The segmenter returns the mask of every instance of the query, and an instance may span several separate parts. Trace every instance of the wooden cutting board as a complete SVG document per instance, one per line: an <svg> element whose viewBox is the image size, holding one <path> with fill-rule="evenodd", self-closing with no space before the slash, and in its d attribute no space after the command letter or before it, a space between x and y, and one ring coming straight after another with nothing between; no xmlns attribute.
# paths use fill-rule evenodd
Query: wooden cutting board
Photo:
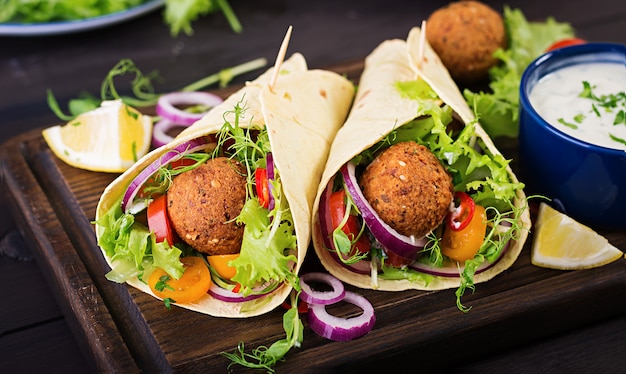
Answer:
<svg viewBox="0 0 626 374"><path fill-rule="evenodd" d="M262 316L246 319L229 319L212 317L177 307L167 310L162 302L127 286L106 281L104 275L109 269L98 248L92 223L100 194L117 175L75 169L57 159L48 148L38 129L15 138L0 147L2 165L2 191L22 233L32 248L84 352L100 371L134 372L139 371L225 372L230 362L220 352L232 352L242 340L248 352L261 345L267 346L284 337L281 318L285 311L280 308ZM294 348L275 368L280 372L371 370L376 367L391 369L413 364L421 370L446 368L470 359L478 359L567 330L624 313L626 309L626 261L620 260L600 268L581 271L556 271L533 266L530 262L531 234L519 258L512 267L487 283L478 284L475 293L464 296L464 304L473 308L467 314L456 308L454 290L385 292L347 288L365 296L375 307L376 325L368 335L350 342L333 342L320 337L308 328L305 315L304 342L300 348ZM356 81L362 68L362 61L357 61L332 68ZM626 232L602 232L617 247L626 252ZM304 264L303 271L322 271L312 248ZM517 145L513 142L499 145L507 158L515 158ZM338 307L333 313L347 313L350 307ZM234 372L247 371L236 365ZM231 90L216 91L227 96Z"/></svg>

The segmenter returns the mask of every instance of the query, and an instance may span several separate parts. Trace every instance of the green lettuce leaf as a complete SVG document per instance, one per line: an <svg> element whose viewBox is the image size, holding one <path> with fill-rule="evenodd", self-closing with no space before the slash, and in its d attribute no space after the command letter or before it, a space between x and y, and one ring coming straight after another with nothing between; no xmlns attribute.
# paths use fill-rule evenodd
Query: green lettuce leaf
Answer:
<svg viewBox="0 0 626 374"><path fill-rule="evenodd" d="M244 233L239 257L229 263L237 269L237 274L231 279L241 285L241 293L245 296L253 292L253 288L272 282L279 283L285 280L294 285L298 284L297 276L291 272L291 263L297 263L297 256L285 253L296 248L296 237L294 233L293 220L287 210L279 209L280 214L271 221L266 209L262 208L256 197L248 200L237 219L238 222L245 224ZM275 200L278 194L274 194ZM275 187L274 192L278 191Z"/></svg>
<svg viewBox="0 0 626 374"><path fill-rule="evenodd" d="M221 10L228 21L233 31L239 33L243 30L236 16L228 4L227 0L166 0L164 16L166 23L169 25L171 34L174 36L178 35L181 31L188 35L193 35L193 30L191 25L198 17Z"/></svg>
<svg viewBox="0 0 626 374"><path fill-rule="evenodd" d="M155 235L149 231L145 225L137 222L132 214L122 212L120 199L113 207L95 222L100 232L97 244L103 249L113 265L112 270L106 274L107 279L121 284L135 277L143 279L152 272L155 267L159 267L163 269L171 276L177 279L184 273L183 265L179 259L182 251L174 246L170 247L167 243L156 243Z"/></svg>
<svg viewBox="0 0 626 374"><path fill-rule="evenodd" d="M1 2L0 9L0 22L40 23L58 21L67 21L84 19L101 16L126 10L141 4L147 0L43 0L35 1L13 0L6 0Z"/></svg>

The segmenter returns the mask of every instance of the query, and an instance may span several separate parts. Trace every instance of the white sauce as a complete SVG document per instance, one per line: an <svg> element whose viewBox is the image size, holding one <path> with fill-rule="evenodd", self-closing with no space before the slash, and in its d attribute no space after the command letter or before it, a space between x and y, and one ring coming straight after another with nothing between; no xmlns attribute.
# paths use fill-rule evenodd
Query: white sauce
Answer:
<svg viewBox="0 0 626 374"><path fill-rule="evenodd" d="M541 78L532 89L529 96L529 100L539 115L555 128L575 138L592 144L626 151L626 144L620 142L611 138L612 136L626 141L626 123L614 125L616 117L620 111L626 112L626 100L623 95L626 90L626 66L622 64L607 63L590 63L574 65L559 69ZM578 97L584 89L583 82L587 82L591 85L593 95L597 97L620 94L622 98L617 101L617 106L609 110L601 106L594 99ZM567 122L569 126L562 123Z"/></svg>

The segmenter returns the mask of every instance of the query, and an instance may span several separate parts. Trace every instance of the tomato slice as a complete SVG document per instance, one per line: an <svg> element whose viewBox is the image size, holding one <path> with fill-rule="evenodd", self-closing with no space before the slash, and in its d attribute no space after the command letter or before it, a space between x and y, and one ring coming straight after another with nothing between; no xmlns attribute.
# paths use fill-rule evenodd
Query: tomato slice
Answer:
<svg viewBox="0 0 626 374"><path fill-rule="evenodd" d="M167 202L166 195L161 195L152 201L147 208L147 217L149 230L155 233L157 243L158 242L162 242L166 240L169 245L173 245L175 240L175 235L170 222L167 212Z"/></svg>
<svg viewBox="0 0 626 374"><path fill-rule="evenodd" d="M209 269L200 257L191 256L189 257L184 257L180 259L184 266L184 272L180 279L177 280L169 276L163 269L158 268L149 276L148 283L153 293L157 296L163 299L170 299L176 303L188 303L197 300L208 292L212 282Z"/></svg>
<svg viewBox="0 0 626 374"><path fill-rule="evenodd" d="M447 214L447 219L448 227L452 230L458 231L464 229L472 220L475 210L475 203L471 197L464 192L459 191L454 193L455 205L455 209Z"/></svg>
<svg viewBox="0 0 626 374"><path fill-rule="evenodd" d="M264 168L257 168L255 171L255 180L256 190L259 201L259 203L262 207L267 209L269 206L270 197L268 176L267 175L267 170Z"/></svg>
<svg viewBox="0 0 626 374"><path fill-rule="evenodd" d="M329 207L331 222L334 231L341 223L345 214L346 209L346 205L345 201L346 197L344 189L333 193L332 193L329 199ZM357 237L360 231L360 227L356 216L350 215L346 223L342 228L342 230L352 242ZM366 235L361 235L356 243L353 244L350 255L369 253L370 249L370 242Z"/></svg>
<svg viewBox="0 0 626 374"><path fill-rule="evenodd" d="M546 52L565 47L575 45L582 44L586 43L586 41L582 39L578 38L567 38L555 42L546 49Z"/></svg>
<svg viewBox="0 0 626 374"><path fill-rule="evenodd" d="M486 219L485 208L479 205L475 205L475 211L469 223L462 230L453 230L448 227L445 229L441 242L441 252L446 256L456 261L463 262L474 257L479 250L484 240L487 226Z"/></svg>
<svg viewBox="0 0 626 374"><path fill-rule="evenodd" d="M236 268L228 265L229 262L239 257L239 254L230 254L226 255L215 255L207 256L207 259L210 265L222 278L226 279L230 279L236 275Z"/></svg>

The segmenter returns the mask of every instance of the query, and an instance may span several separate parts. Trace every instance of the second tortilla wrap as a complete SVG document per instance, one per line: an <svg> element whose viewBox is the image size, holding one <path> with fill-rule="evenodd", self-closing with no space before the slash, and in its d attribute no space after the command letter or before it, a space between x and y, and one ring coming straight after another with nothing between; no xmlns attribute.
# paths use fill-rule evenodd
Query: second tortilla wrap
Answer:
<svg viewBox="0 0 626 374"><path fill-rule="evenodd" d="M268 132L275 166L281 178L284 193L293 219L296 238L296 259L292 273L297 274L304 259L310 240L310 213L316 190L330 146L336 132L343 123L349 110L354 93L354 87L348 80L332 72L320 70L308 70L304 57L296 53L281 65L281 72L272 88L268 86L273 73L273 68L246 85L208 113L200 120L180 134L174 141L147 154L128 170L107 186L97 206L96 215L97 223L112 209L118 209L117 205L131 182L148 166L158 161L163 155L192 140L217 133L227 121L233 121L233 108L238 104L245 107L245 112L239 119L241 128L265 126ZM279 288L263 298L250 302L223 302L207 294L194 302L178 305L188 309L215 316L237 318L249 317L266 313L282 303L293 288L285 281ZM136 277L126 280L128 284L144 292L152 295L150 288ZM96 223L96 233L100 244L105 228ZM116 265L103 248L103 255L113 269Z"/></svg>
<svg viewBox="0 0 626 374"><path fill-rule="evenodd" d="M326 188L340 169L363 151L370 148L391 132L415 119L420 110L420 102L402 95L396 87L396 82L412 82L420 78L426 81L442 102L451 107L466 126L475 126L475 133L492 155L501 155L475 118L456 85L436 54L427 43L422 44L424 39L419 28L415 28L410 31L407 41L395 39L383 42L367 57L353 106L346 122L337 134L330 152L313 207L313 245L322 265L332 274L341 280L354 286L389 291L396 291L409 289L432 290L460 287L460 276L436 276L427 283L411 281L407 279L372 279L368 271L355 271L344 265L326 248L320 225L320 200ZM510 267L517 258L525 242L530 225L530 221L525 194L519 188L512 203L522 211L516 222L519 229L518 235L512 240L501 258L492 267L474 275L474 283L487 281ZM507 164L506 169L512 183L517 184L518 180Z"/></svg>

